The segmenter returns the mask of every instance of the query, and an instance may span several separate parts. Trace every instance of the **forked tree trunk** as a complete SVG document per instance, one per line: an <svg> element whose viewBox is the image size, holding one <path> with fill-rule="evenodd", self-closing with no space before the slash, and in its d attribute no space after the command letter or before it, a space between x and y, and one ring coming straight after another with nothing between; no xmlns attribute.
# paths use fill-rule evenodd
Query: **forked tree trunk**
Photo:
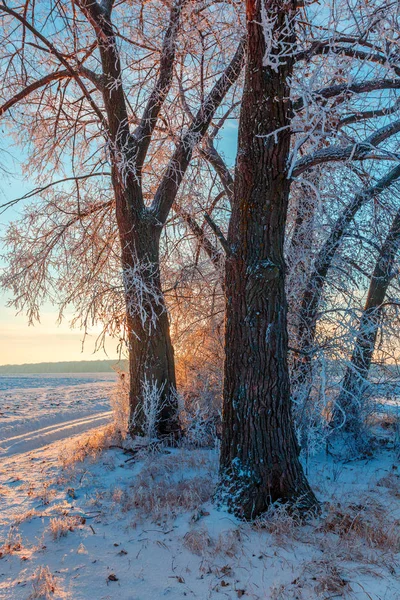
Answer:
<svg viewBox="0 0 400 600"><path fill-rule="evenodd" d="M345 431L356 433L363 419L363 398L373 355L379 326L382 318L382 310L387 290L393 276L393 266L400 244L400 211L395 217L378 257L370 283L366 302L360 322L359 329L350 364L347 369L343 381L341 391L336 402L333 421L337 425L342 425Z"/></svg>
<svg viewBox="0 0 400 600"><path fill-rule="evenodd" d="M113 107L123 105L123 95L118 85L113 93L122 96L114 98L105 94L109 117L117 144L115 149L111 148L115 159L112 168L112 179L116 202L116 214L120 239L127 311L130 365L130 401L131 433L146 434L148 428L145 397L149 390L158 397L155 419L155 435L176 437L180 434L175 387L174 355L170 335L169 323L160 281L160 265L159 246L160 236L176 197L181 182L190 163L195 144L204 136L217 110L231 86L237 80L242 67L244 52L244 42L242 41L228 66L218 79L174 152L158 187L152 204L149 208L144 204L141 180L137 171L121 169L119 162L121 146L124 150L125 166L132 160L138 165L137 139L142 139L146 147L149 133L131 136L126 121ZM155 100L151 96L147 110L152 111ZM117 63L106 56L110 69ZM142 125L145 130L149 119L145 117Z"/></svg>
<svg viewBox="0 0 400 600"><path fill-rule="evenodd" d="M125 274L125 282L129 344L130 400L130 433L138 435L153 435L176 438L180 432L176 388L174 353L170 335L169 319L160 280L159 233L154 226L150 226L148 234L140 235L140 251L133 257L134 261L131 266L136 277L132 280Z"/></svg>
<svg viewBox="0 0 400 600"><path fill-rule="evenodd" d="M287 174L287 163L290 147L290 97L289 81L292 71L292 60L290 55L283 58L270 54L268 64L277 64L276 68L262 65L267 46L261 24L266 15L273 24L273 39L289 44L294 43L294 34L288 34L295 12L295 1L263 0L265 13L259 0L247 0L248 55L239 129L239 143L232 210L228 239L231 253L226 262L226 350L222 443L220 465L220 482L216 498L240 517L251 519L265 511L270 503L278 500L293 503L306 509L316 505L316 499L309 486L298 458L298 447L292 420L287 357L288 346L283 247L290 184Z"/></svg>
<svg viewBox="0 0 400 600"><path fill-rule="evenodd" d="M177 422L174 361L167 314L160 281L159 241L161 232L166 223L182 181L191 162L194 149L201 142L232 85L237 81L242 68L244 53L244 40L240 41L233 58L216 80L211 90L201 102L189 126L174 136L176 146L155 190L151 208L144 202L142 175L155 129L174 78L176 53L183 15L189 0L174 0L167 2L169 13L155 65L133 103L144 107L133 119L129 91L124 86L124 69L121 62L116 29L112 21L114 2L110 0L76 0L82 15L76 19L84 18L92 26L96 39L88 45L100 53L96 73L85 67L84 63L91 53L84 55L76 70L61 53L55 51L55 58L65 67L30 84L0 107L1 114L34 91L66 77L73 78L88 103L106 142L104 149L110 162L118 229L121 246L121 263L124 280L130 357L131 415L133 433L146 433L148 429L145 425L145 391L150 389L154 398L158 395L157 407L152 416L155 435L179 435L179 426ZM23 14L3 6L5 11L49 46L53 47ZM215 262L219 259L211 245L207 243L207 250ZM80 76L87 78L92 83L89 91ZM155 80L151 90L146 91L153 76ZM92 86L103 96L101 103Z"/></svg>

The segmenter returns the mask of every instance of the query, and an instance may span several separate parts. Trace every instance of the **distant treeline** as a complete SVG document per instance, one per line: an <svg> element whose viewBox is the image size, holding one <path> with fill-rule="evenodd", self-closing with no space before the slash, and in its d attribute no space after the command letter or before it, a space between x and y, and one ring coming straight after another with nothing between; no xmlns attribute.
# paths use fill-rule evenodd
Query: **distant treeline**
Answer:
<svg viewBox="0 0 400 600"><path fill-rule="evenodd" d="M86 373L109 372L115 367L122 369L126 369L127 365L125 360L100 360L96 361L80 361L58 362L46 362L33 364L11 365L6 365L0 366L0 375L25 374L63 373Z"/></svg>

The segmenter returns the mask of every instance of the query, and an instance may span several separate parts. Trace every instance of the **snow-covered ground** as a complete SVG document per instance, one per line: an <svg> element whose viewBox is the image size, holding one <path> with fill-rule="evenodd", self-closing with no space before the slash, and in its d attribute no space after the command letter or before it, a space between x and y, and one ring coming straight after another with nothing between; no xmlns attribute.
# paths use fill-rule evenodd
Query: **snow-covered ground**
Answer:
<svg viewBox="0 0 400 600"><path fill-rule="evenodd" d="M217 474L217 451L213 449L162 449L135 457L118 447L100 451L107 437L105 426L76 436L63 425L57 440L48 445L32 444L13 452L9 451L10 433L0 466L0 599L23 600L45 597L73 600L146 600L191 598L217 600L221 599L306 600L345 598L357 600L400 600L400 471L394 448L381 448L372 459L343 463L323 454L312 459L307 467L312 484L322 504L322 515L301 525L282 509L255 524L241 523L211 502ZM90 397L86 382L74 386L83 404L78 410L92 410L92 416L105 411L107 405L100 400L110 382L97 383L99 392ZM74 410L70 412L61 390L75 398L71 385L58 389L61 412L85 420ZM30 410L14 419L16 430L25 425ZM46 404L41 390L39 406Z"/></svg>

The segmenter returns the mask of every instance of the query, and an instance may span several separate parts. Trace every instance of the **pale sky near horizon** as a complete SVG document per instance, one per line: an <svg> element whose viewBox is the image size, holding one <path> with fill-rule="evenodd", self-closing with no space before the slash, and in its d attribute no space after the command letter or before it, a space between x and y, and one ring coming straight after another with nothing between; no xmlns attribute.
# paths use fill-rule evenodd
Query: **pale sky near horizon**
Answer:
<svg viewBox="0 0 400 600"><path fill-rule="evenodd" d="M45 362L113 359L118 356L116 347L117 343L110 339L106 344L107 355L102 349L94 354L96 338L99 332L93 331L86 339L82 349L83 332L78 329L71 329L68 323L68 314L61 324L57 324L58 314L56 308L48 304L42 307L40 315L40 322L32 326L28 326L26 314L17 314L15 309L7 306L8 301L12 296L11 292L0 289L0 365ZM0 188L0 204L20 196L33 187L15 177L11 182L4 181ZM10 221L17 220L21 210L17 208L8 210L0 216L0 237ZM0 270L3 265L0 258Z"/></svg>
<svg viewBox="0 0 400 600"><path fill-rule="evenodd" d="M29 327L25 315L15 315L15 309L7 307L7 302L11 297L11 293L0 288L0 365L47 362L113 359L117 357L117 342L110 339L106 342L107 355L103 350L94 351L97 334L93 332L86 338L84 348L82 349L83 332L76 329L71 330L68 324L68 317L58 326L56 308L49 305L44 306L41 312L41 322ZM0 174L0 204L4 203L19 197L30 190L35 186L23 180L21 160L18 156L18 151L14 148L7 148L7 153L10 149L13 158L6 158L6 166L12 175ZM220 147L229 161L233 162L236 150L237 125L228 121ZM17 219L22 207L22 202L0 215L0 238L9 223ZM0 257L0 270L2 265Z"/></svg>

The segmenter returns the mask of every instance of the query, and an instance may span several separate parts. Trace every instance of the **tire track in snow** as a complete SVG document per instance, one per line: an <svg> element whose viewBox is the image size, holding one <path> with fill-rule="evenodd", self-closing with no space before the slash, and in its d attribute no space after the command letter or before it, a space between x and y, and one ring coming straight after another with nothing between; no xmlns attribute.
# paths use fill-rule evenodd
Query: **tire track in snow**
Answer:
<svg viewBox="0 0 400 600"><path fill-rule="evenodd" d="M9 437L0 441L0 457L6 457L31 451L40 448L49 444L86 431L93 428L109 423L111 419L112 411L100 412L85 417L57 423L18 435Z"/></svg>

